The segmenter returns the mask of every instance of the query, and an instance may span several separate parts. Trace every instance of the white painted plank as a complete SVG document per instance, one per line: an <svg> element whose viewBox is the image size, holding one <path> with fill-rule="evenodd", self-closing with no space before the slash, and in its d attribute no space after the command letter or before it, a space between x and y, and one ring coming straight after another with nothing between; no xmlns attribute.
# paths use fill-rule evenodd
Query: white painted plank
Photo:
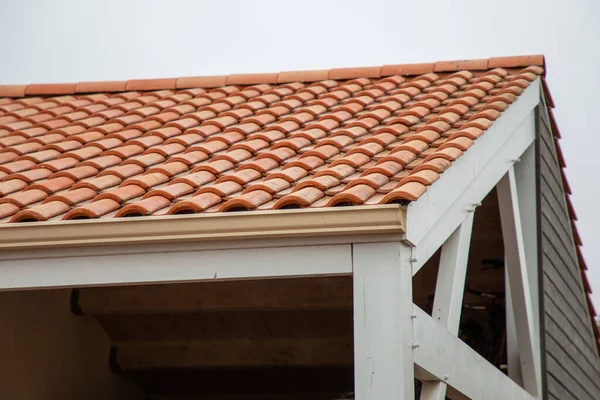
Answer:
<svg viewBox="0 0 600 400"><path fill-rule="evenodd" d="M137 283L191 281L219 279L243 279L267 277L301 276L343 274L351 274L352 268L351 245L331 245L325 246L285 247L262 249L252 249L174 252L78 257L61 257L45 259L0 261L0 289L11 289L130 284Z"/></svg>
<svg viewBox="0 0 600 400"><path fill-rule="evenodd" d="M448 239L442 247L441 255L434 298L434 303L432 315L433 319L437 321L451 333L457 336L459 327L467 269L474 213L469 213L463 222ZM446 393L446 383L439 381L424 382L421 394L421 400L444 400Z"/></svg>
<svg viewBox="0 0 600 400"><path fill-rule="evenodd" d="M535 348L538 344L534 326L529 279L521 219L517 184L514 169L511 168L497 186L499 204L505 253L505 263L508 277L517 341L519 352L523 382L524 387L536 397L541 391L541 384L540 367Z"/></svg>
<svg viewBox="0 0 600 400"><path fill-rule="evenodd" d="M539 320L539 296L538 241L537 218L538 214L537 205L536 178L536 164L535 145L531 145L527 151L520 158L520 162L514 164L514 170L517 187L521 221L522 232L529 283L531 303L533 312L534 331L536 339L540 337ZM536 359L541 357L538 350ZM539 350L538 344L535 349Z"/></svg>
<svg viewBox="0 0 600 400"><path fill-rule="evenodd" d="M535 117L534 108L539 102L540 83L538 78L525 91L480 138L475 141L473 146L446 171L436 183L429 188L420 199L408 205L405 241L416 247L413 254L417 261L413 263L413 273L417 273L420 268L443 243L464 219L469 211L484 198L502 177L512 164L512 160L519 158L523 153L535 140Z"/></svg>
<svg viewBox="0 0 600 400"><path fill-rule="evenodd" d="M438 379L446 382L449 387L449 391L462 393L459 395L452 395L452 398L467 398L481 400L534 400L533 396L528 393L477 353L415 305L413 309L416 316L414 320L415 334L415 341L419 343L419 347L413 351L414 360L416 367L417 378L424 380Z"/></svg>
<svg viewBox="0 0 600 400"><path fill-rule="evenodd" d="M439 268L434 299L433 318L437 320L451 332L456 335L459 327L467 268L473 221L473 213L469 213L467 217L459 227L448 239L442 248Z"/></svg>
<svg viewBox="0 0 600 400"><path fill-rule="evenodd" d="M0 250L0 261L40 259L62 257L76 257L107 255L122 255L127 254L200 251L213 250L228 250L258 248L265 249L277 247L310 246L336 245L341 244L401 241L403 236L399 233L389 234L368 234L358 233L354 235L340 235L304 237L278 237L267 240L263 239L230 240L198 241L190 241L178 243L150 244L137 244L90 246L64 247L21 250Z"/></svg>
<svg viewBox="0 0 600 400"><path fill-rule="evenodd" d="M523 387L523 380L520 363L520 355L518 345L514 313L510 287L510 282L507 271L505 266L505 301L506 305L505 309L506 325L506 340L507 362L507 368L508 376L514 381Z"/></svg>
<svg viewBox="0 0 600 400"><path fill-rule="evenodd" d="M410 248L402 243L358 244L353 246L354 302L354 346L355 368L355 400L414 399L414 377L412 351L412 278L410 262Z"/></svg>
<svg viewBox="0 0 600 400"><path fill-rule="evenodd" d="M519 162L514 164L514 168L519 201L519 209L525 211L520 213L529 284L534 326L534 337L537 341L534 350L536 360L541 366L541 358L539 320L540 316L539 303L537 237L537 209L535 145L532 144L520 158ZM522 385L523 381L520 363L520 359L512 300L510 292L510 283L508 275L505 270L506 294L506 314L508 375L516 382Z"/></svg>

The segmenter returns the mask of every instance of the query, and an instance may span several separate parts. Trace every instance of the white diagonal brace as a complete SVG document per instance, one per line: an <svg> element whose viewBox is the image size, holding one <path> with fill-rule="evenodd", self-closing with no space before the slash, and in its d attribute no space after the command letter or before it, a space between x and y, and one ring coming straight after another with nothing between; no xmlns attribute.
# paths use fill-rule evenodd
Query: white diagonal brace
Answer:
<svg viewBox="0 0 600 400"><path fill-rule="evenodd" d="M419 344L418 348L414 350L413 354L415 365L415 377L420 380L444 380L448 386L448 397L453 399L518 400L534 400L534 397L514 382L465 343L447 330L417 306L414 304L413 311L416 317L414 321L415 339Z"/></svg>
<svg viewBox="0 0 600 400"><path fill-rule="evenodd" d="M541 385L540 367L536 354L536 348L538 341L535 335L534 323L524 242L523 235L516 178L514 168L511 167L506 174L498 184L497 188L505 252L505 263L509 282L510 296L514 313L514 319L524 388L536 398L541 394Z"/></svg>
<svg viewBox="0 0 600 400"><path fill-rule="evenodd" d="M467 268L474 212L470 212L463 222L447 240L442 247L441 256L437 279L432 317L454 335L458 334ZM444 400L446 393L446 384L441 381L425 381L421 393L421 400Z"/></svg>

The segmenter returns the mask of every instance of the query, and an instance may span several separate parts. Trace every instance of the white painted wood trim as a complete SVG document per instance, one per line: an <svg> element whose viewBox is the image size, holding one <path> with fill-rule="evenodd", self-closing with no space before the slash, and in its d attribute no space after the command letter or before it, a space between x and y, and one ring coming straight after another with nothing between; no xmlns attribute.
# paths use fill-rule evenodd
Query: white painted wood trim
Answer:
<svg viewBox="0 0 600 400"><path fill-rule="evenodd" d="M516 400L531 400L535 398L518 385L436 321L415 305L413 311L416 316L414 320L415 340L420 345L413 353L417 378L421 380L442 380L448 385L449 397L455 399Z"/></svg>
<svg viewBox="0 0 600 400"><path fill-rule="evenodd" d="M518 188L514 168L511 168L497 186L499 204L505 253L505 262L510 291L510 297L514 314L515 329L519 353L523 385L528 392L537 397L541 395L541 383L540 364L537 358L538 353L535 349L539 342L536 337L531 300L529 277L519 201ZM534 248L529 250L538 251Z"/></svg>
<svg viewBox="0 0 600 400"><path fill-rule="evenodd" d="M278 237L269 239L223 240L171 243L106 245L100 246L87 246L52 248L47 248L22 250L6 250L0 251L0 261L17 260L41 260L51 258L100 256L107 255L148 254L154 253L220 250L250 249L255 248L267 249L277 247L316 246L361 243L390 242L398 242L402 240L402 234L396 233L394 234L371 234L341 235L323 236L317 235L309 237Z"/></svg>
<svg viewBox="0 0 600 400"><path fill-rule="evenodd" d="M434 298L432 318L437 321L451 333L457 336L459 328L467 269L474 213L469 213L466 218L444 244L442 248ZM435 382L423 382L420 400L444 400L446 393L446 384L440 380Z"/></svg>
<svg viewBox="0 0 600 400"><path fill-rule="evenodd" d="M355 368L355 400L414 399L414 375L412 341L412 277L410 263L410 248L402 243L353 244L354 304L354 346Z"/></svg>
<svg viewBox="0 0 600 400"><path fill-rule="evenodd" d="M535 357L541 366L540 332L539 325L540 318L539 295L537 239L537 211L535 144L531 146L520 158L520 162L514 164L514 168L519 200L519 209L525 211L520 213L528 275L534 326L534 337L536 341L534 348ZM506 292L506 318L507 340L508 375L519 384L523 382L520 364L520 355L517 341L517 337L512 299L510 292L510 281L506 270L505 272Z"/></svg>
<svg viewBox="0 0 600 400"><path fill-rule="evenodd" d="M463 222L448 239L442 247L441 256L435 292L434 301L433 318L438 321L452 333L457 335L459 327L467 268L473 221L473 213L469 213Z"/></svg>
<svg viewBox="0 0 600 400"><path fill-rule="evenodd" d="M522 232L529 283L531 302L532 306L535 337L539 339L540 335L539 322L539 279L538 274L539 270L538 259L538 241L537 218L538 214L537 205L536 178L536 153L535 145L531 145L527 151L520 158L520 162L514 164L514 169L518 193ZM537 358L539 359L540 355L538 351ZM539 351L539 345L535 348Z"/></svg>
<svg viewBox="0 0 600 400"><path fill-rule="evenodd" d="M117 255L104 255L81 257L61 257L33 260L13 260L0 262L0 290L13 289L67 287L132 284L211 280L218 279L248 279L274 277L352 274L352 254L351 245L344 245L282 247L263 249L218 250Z"/></svg>
<svg viewBox="0 0 600 400"><path fill-rule="evenodd" d="M507 269L505 264L505 307L506 329L507 370L508 376L519 385L523 386L523 378L520 363L520 355L518 345L515 321L513 305L511 294L510 283Z"/></svg>
<svg viewBox="0 0 600 400"><path fill-rule="evenodd" d="M441 176L417 201L410 203L407 208L405 241L415 247L413 251L413 273L416 273L473 209L492 189L512 164L512 160L518 159L535 140L535 107L539 103L540 83L538 78L523 93L482 136L475 141L473 146L447 170Z"/></svg>

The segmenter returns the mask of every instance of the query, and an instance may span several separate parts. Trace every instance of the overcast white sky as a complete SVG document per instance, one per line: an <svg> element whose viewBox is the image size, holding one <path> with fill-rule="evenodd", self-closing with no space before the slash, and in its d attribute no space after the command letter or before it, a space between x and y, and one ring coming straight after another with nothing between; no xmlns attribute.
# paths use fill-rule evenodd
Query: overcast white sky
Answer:
<svg viewBox="0 0 600 400"><path fill-rule="evenodd" d="M579 218L578 227L584 243L584 253L589 265L595 303L600 309L600 235L596 232L599 221L597 196L600 192L596 146L600 129L596 123L597 99L600 95L600 23L600 2L576 0L424 1L324 1L247 1L53 0L0 0L0 84L41 83L187 76L362 66L544 53L548 64L547 77L556 106L555 113L563 138L562 145L568 165L567 175L574 193L573 200Z"/></svg>

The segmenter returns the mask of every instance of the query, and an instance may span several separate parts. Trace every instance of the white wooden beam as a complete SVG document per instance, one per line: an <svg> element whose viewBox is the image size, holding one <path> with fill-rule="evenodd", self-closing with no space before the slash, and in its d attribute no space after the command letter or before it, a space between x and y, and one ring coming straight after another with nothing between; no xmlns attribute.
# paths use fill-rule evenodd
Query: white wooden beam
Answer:
<svg viewBox="0 0 600 400"><path fill-rule="evenodd" d="M157 283L225 279L246 279L274 277L352 274L351 244L339 245L282 247L263 249L210 250L200 251L102 255L82 257L71 257L67 256L44 259L28 259L0 261L0 289L14 289L116 285L142 283Z"/></svg>
<svg viewBox="0 0 600 400"><path fill-rule="evenodd" d="M416 317L414 320L415 340L420 346L413 351L416 377L421 380L442 380L448 385L448 396L453 399L518 400L534 400L533 396L527 392L444 327L415 305L413 311Z"/></svg>
<svg viewBox="0 0 600 400"><path fill-rule="evenodd" d="M517 187L521 221L522 232L525 254L533 314L535 337L539 339L540 335L539 324L539 278L538 257L537 218L538 214L537 205L538 194L536 188L536 153L535 145L531 145L527 151L520 157L520 161L514 165L515 176ZM538 344L534 350L538 350L537 358L540 358L539 352L540 348Z"/></svg>
<svg viewBox="0 0 600 400"><path fill-rule="evenodd" d="M437 278L432 316L436 320L452 334L457 335L459 327L467 268L474 213L469 213L463 222L448 239L442 247L441 256ZM431 382L425 381L422 387L421 400L444 400L446 395L446 384L442 381L435 381Z"/></svg>
<svg viewBox="0 0 600 400"><path fill-rule="evenodd" d="M538 352L534 349L538 346L534 324L525 245L523 237L523 231L517 184L514 168L510 168L502 180L498 183L497 187L505 253L505 262L509 284L518 347L523 385L528 392L537 397L541 394L541 384L540 365L537 356ZM527 213L531 210L522 210Z"/></svg>
<svg viewBox="0 0 600 400"><path fill-rule="evenodd" d="M410 248L401 242L391 243L358 244L353 246L354 302L354 348L355 370L355 400L414 399L414 375L412 341L412 278L410 260Z"/></svg>
<svg viewBox="0 0 600 400"><path fill-rule="evenodd" d="M523 386L523 378L521 370L520 359L514 313L510 287L510 281L506 266L505 267L505 307L506 329L506 340L507 362L507 372L509 377L519 385Z"/></svg>
<svg viewBox="0 0 600 400"><path fill-rule="evenodd" d="M511 166L511 161L520 157L523 153L535 140L535 106L539 103L540 83L538 78L524 92L481 137L477 139L472 147L461 157L453 162L452 167L445 171L440 180L430 187L417 201L410 203L407 209L406 233L405 238L406 242L415 247L413 251L413 275L417 272L461 223L469 212L488 194Z"/></svg>
<svg viewBox="0 0 600 400"><path fill-rule="evenodd" d="M433 315L434 320L437 320L452 333L458 334L464 289L472 231L473 219L473 213L469 213L467 217L463 222L448 239L442 248L441 256L435 291Z"/></svg>

